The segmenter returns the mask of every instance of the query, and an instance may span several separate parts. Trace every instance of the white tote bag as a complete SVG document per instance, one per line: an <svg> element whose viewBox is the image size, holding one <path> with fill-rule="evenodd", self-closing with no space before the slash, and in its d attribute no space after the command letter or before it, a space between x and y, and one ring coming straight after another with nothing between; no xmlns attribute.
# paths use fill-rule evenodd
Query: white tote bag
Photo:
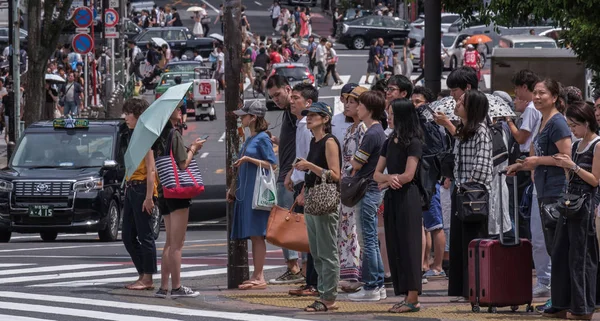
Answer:
<svg viewBox="0 0 600 321"><path fill-rule="evenodd" d="M272 166L269 166L269 169L263 168L260 165L257 170L252 203L252 209L270 211L273 206L277 204L277 199L276 182L273 171Z"/></svg>

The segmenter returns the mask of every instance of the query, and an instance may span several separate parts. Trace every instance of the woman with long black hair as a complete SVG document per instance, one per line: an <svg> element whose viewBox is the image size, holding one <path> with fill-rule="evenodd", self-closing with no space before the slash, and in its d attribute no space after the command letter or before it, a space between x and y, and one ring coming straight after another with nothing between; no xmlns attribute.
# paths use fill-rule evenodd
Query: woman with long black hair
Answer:
<svg viewBox="0 0 600 321"><path fill-rule="evenodd" d="M457 185L469 182L480 183L490 194L493 175L492 148L492 140L486 120L489 108L489 102L484 93L476 90L468 90L457 100L454 112L462 121L456 129L457 143L455 147L454 176ZM468 245L474 238L485 238L488 234L488 224L487 219L476 222L462 222L456 214L451 217L450 248L450 271L448 292L450 296L459 297L455 301L461 301L468 296ZM452 213L457 213L457 188L453 192Z"/></svg>
<svg viewBox="0 0 600 321"><path fill-rule="evenodd" d="M399 313L416 312L420 310L418 295L422 288L421 273L421 240L422 214L419 189L414 180L422 153L423 141L423 135L415 107L410 100L403 98L392 101L388 116L393 131L383 145L374 176L375 181L379 184L380 189L388 189L384 198L384 223L388 257L395 295L406 295L405 300L393 306L388 312ZM383 173L387 166L387 174Z"/></svg>

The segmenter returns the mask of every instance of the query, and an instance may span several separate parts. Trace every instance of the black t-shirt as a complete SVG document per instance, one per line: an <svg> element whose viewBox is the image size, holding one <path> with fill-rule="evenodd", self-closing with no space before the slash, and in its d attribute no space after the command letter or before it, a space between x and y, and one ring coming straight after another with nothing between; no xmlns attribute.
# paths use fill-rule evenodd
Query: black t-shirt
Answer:
<svg viewBox="0 0 600 321"><path fill-rule="evenodd" d="M413 156L421 159L423 144L418 138L412 138L409 145L405 146L400 142L395 142L395 137L393 133L385 142L381 151L381 155L385 157L387 170L389 174L403 174L405 171L408 157Z"/></svg>
<svg viewBox="0 0 600 321"><path fill-rule="evenodd" d="M254 67L260 67L264 69L266 73L268 62L269 64L270 60L269 56L265 53L266 54L261 54L257 55L257 56L254 63Z"/></svg>
<svg viewBox="0 0 600 321"><path fill-rule="evenodd" d="M370 63L374 62L377 51L376 47L372 46L371 46L369 50L369 54L368 61L366 62Z"/></svg>
<svg viewBox="0 0 600 321"><path fill-rule="evenodd" d="M279 153L278 151L280 169L279 173L278 182L283 182L286 176L292 167L292 164L296 156L295 146L296 144L296 118L287 108L283 113L279 141Z"/></svg>
<svg viewBox="0 0 600 321"><path fill-rule="evenodd" d="M173 21L173 26L183 26L180 16L178 12L174 12L176 13L173 13L173 19L175 19L174 23Z"/></svg>
<svg viewBox="0 0 600 321"><path fill-rule="evenodd" d="M360 145L353 157L354 160L362 165L361 169L355 174L359 177L370 178L370 186L377 186L377 183L372 178L380 156L380 153L386 139L386 136L381 123L377 123L368 128L363 137Z"/></svg>
<svg viewBox="0 0 600 321"><path fill-rule="evenodd" d="M49 103L53 103L54 101L54 100L51 95L50 95L48 91L50 91L54 97L56 97L58 96L58 92L55 89L51 88L48 90L46 90L46 102Z"/></svg>
<svg viewBox="0 0 600 321"><path fill-rule="evenodd" d="M339 163L341 167L341 156L340 145L336 138L331 134L326 134L322 139L317 142L314 137L311 139L309 152L307 156L306 160L324 169L330 169L327 162L326 153L326 143L330 138L334 139L337 145L339 158ZM309 188L320 182L321 173L306 172L305 177L305 187Z"/></svg>

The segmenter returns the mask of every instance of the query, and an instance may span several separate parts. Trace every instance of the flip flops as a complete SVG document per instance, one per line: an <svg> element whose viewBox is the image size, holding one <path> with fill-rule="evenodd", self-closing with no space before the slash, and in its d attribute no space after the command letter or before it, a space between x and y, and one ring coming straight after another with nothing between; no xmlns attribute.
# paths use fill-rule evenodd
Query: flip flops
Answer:
<svg viewBox="0 0 600 321"><path fill-rule="evenodd" d="M133 290L154 290L154 286L152 285L149 286L145 285L139 281L138 281L131 284L125 286L126 289Z"/></svg>
<svg viewBox="0 0 600 321"><path fill-rule="evenodd" d="M420 310L419 302L413 303L415 304L404 301L401 302L396 304L391 308L387 312L394 313L406 313L419 312Z"/></svg>
<svg viewBox="0 0 600 321"><path fill-rule="evenodd" d="M328 307L321 301L316 300L318 301L315 301L304 309L305 312L324 312L337 310L340 308L334 304L334 305Z"/></svg>

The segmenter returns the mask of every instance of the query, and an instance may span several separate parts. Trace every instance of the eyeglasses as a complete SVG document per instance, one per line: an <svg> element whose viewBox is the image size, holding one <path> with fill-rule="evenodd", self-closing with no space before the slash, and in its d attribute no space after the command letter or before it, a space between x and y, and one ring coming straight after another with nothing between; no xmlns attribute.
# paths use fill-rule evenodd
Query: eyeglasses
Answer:
<svg viewBox="0 0 600 321"><path fill-rule="evenodd" d="M383 90L387 93L388 92L392 92L400 89L397 87L387 87Z"/></svg>

